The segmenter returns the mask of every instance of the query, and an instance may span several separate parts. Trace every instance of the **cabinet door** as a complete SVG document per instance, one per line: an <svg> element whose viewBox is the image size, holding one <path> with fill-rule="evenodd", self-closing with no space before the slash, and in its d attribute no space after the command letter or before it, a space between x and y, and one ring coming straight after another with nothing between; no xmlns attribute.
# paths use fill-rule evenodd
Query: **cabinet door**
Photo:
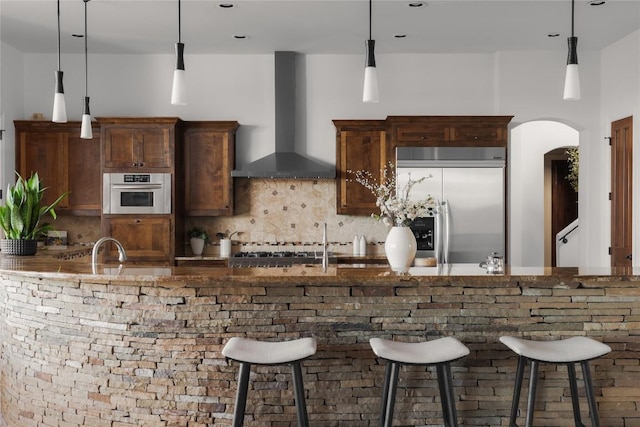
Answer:
<svg viewBox="0 0 640 427"><path fill-rule="evenodd" d="M150 168L168 168L172 166L173 162L173 156L171 155L170 132L168 128L155 128L151 129L140 129L135 133L136 139L136 160L139 167Z"/></svg>
<svg viewBox="0 0 640 427"><path fill-rule="evenodd" d="M134 129L129 128L107 128L104 132L104 168L126 168L137 167L137 148Z"/></svg>
<svg viewBox="0 0 640 427"><path fill-rule="evenodd" d="M104 216L102 222L104 235L110 236L121 242L125 249L129 260L134 261L148 261L171 262L172 248L171 219L169 215L146 216L124 215L116 216ZM115 245L109 244L105 252L105 261L117 261L118 253Z"/></svg>
<svg viewBox="0 0 640 427"><path fill-rule="evenodd" d="M68 210L77 215L100 215L101 205L101 192L100 149L100 136L99 129L93 129L94 139L88 140L79 138L79 133L67 133L66 136L68 143L68 168L67 177L69 194L67 198L68 200Z"/></svg>
<svg viewBox="0 0 640 427"><path fill-rule="evenodd" d="M104 168L109 169L115 169L148 168L152 169L161 168L170 168L173 164L173 158L171 154L171 133L169 127L159 128L135 127L126 126L124 127L108 127L104 133Z"/></svg>
<svg viewBox="0 0 640 427"><path fill-rule="evenodd" d="M231 171L234 166L234 137L232 132L203 129L187 129L184 133L185 163L185 214L193 216L226 215L233 215L233 181L231 177Z"/></svg>
<svg viewBox="0 0 640 427"><path fill-rule="evenodd" d="M42 185L46 189L43 195L42 203L47 205L51 203L61 194L67 191L66 185L67 155L67 143L65 137L61 132L51 131L23 131L17 130L18 145L16 166L18 171L23 178L28 179L32 174L37 172ZM61 209L67 208L69 202L68 198L64 198L57 207Z"/></svg>
<svg viewBox="0 0 640 427"><path fill-rule="evenodd" d="M382 178L382 171L390 159L390 148L388 143L386 130L343 130L338 133L337 145L337 174L338 178L337 187L337 214L366 215L379 212L373 194L367 189L353 180L354 176L350 171L365 170L370 171L379 183Z"/></svg>
<svg viewBox="0 0 640 427"><path fill-rule="evenodd" d="M506 146L507 138L507 130L505 126L498 126L490 124L483 125L481 124L471 124L467 125L463 124L461 125L457 125L451 129L451 141L459 144L463 144L473 146Z"/></svg>
<svg viewBox="0 0 640 427"><path fill-rule="evenodd" d="M420 146L429 145L439 145L449 140L450 130L449 128L441 125L413 124L414 125L398 126L394 126L394 137L398 145Z"/></svg>

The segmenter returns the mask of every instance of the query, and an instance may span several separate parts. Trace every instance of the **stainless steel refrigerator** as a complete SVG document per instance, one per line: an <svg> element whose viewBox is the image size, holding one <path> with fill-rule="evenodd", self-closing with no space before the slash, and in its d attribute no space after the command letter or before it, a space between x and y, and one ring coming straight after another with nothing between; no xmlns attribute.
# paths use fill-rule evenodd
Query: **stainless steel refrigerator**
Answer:
<svg viewBox="0 0 640 427"><path fill-rule="evenodd" d="M426 179L412 188L411 199L422 199L430 195L436 199L439 207L433 221L416 221L416 227L412 227L418 241L418 257L436 257L439 263L479 263L495 252L505 257L506 216L505 207L505 164L506 149L501 147L398 147L396 155L397 175L398 188L404 188L410 176L413 181L426 176ZM431 223L432 231L419 228Z"/></svg>

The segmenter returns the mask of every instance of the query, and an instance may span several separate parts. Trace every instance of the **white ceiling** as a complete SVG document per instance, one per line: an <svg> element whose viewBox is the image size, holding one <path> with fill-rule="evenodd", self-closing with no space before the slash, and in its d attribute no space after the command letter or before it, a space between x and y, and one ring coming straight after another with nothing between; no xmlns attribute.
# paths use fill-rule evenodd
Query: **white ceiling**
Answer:
<svg viewBox="0 0 640 427"><path fill-rule="evenodd" d="M566 50L571 21L571 0L454 0L426 1L423 7L409 7L411 0L373 0L373 33L377 53L482 53L509 50ZM185 54L216 53L270 53L279 49L307 53L364 53L364 40L368 37L368 0L291 0L281 1L259 0L234 0L222 1L182 0L182 41L185 45ZM89 33L89 53L117 54L156 53L172 53L178 37L178 0L92 0L87 3ZM26 53L55 53L57 48L56 25L56 0L0 0L0 36L2 41ZM578 50L599 50L640 28L640 0L607 0L603 6L592 6L588 0L576 0L575 5L575 35L579 37ZM84 33L84 2L80 0L61 0L62 53L84 53L84 40L71 35ZM232 8L219 7L223 3L234 4ZM234 39L236 35L249 36L243 40ZM548 37L548 33L559 33L557 38Z"/></svg>

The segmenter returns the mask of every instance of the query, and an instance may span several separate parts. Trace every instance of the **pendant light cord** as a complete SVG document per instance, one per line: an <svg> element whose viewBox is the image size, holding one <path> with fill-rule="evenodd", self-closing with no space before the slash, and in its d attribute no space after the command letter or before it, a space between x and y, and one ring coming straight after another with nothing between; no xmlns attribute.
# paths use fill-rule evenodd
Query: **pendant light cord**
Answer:
<svg viewBox="0 0 640 427"><path fill-rule="evenodd" d="M84 4L85 8L84 12L85 16L84 28L85 36L84 34L85 54L85 97L87 97L88 93L88 46L87 19L87 4L89 0L84 0Z"/></svg>
<svg viewBox="0 0 640 427"><path fill-rule="evenodd" d="M572 0L572 9L571 28L571 37L574 37L574 17L575 13L574 10L575 4L575 0Z"/></svg>
<svg viewBox="0 0 640 427"><path fill-rule="evenodd" d="M369 40L373 39L372 38L372 0L369 0Z"/></svg>
<svg viewBox="0 0 640 427"><path fill-rule="evenodd" d="M181 0L178 0L178 43L181 43Z"/></svg>
<svg viewBox="0 0 640 427"><path fill-rule="evenodd" d="M62 70L61 69L61 51L60 53L61 46L60 25L60 0L57 0L57 33L58 55L58 71Z"/></svg>

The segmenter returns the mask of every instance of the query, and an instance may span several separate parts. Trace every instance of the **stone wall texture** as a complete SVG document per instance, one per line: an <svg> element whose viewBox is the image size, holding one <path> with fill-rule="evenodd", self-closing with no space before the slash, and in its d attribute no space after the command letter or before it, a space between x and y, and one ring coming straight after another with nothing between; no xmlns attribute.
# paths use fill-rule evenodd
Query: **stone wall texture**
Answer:
<svg viewBox="0 0 640 427"><path fill-rule="evenodd" d="M232 420L238 365L224 360L220 351L229 337L242 336L268 340L282 340L308 336L318 337L318 353L302 364L310 421L313 426L377 426L385 365L372 354L367 341L373 336L411 341L454 335L471 348L471 354L452 365L459 424L469 426L507 426L517 358L497 340L504 334L540 339L586 335L611 345L613 352L591 363L602 427L640 427L640 290L634 282L587 281L574 288L552 282L515 282L498 286L489 282L432 283L409 281L339 284L288 280L284 283L215 283L205 279L173 283L88 281L36 278L4 273L0 290L0 400L3 419L9 427L50 426L155 426L229 426ZM288 367L256 367L251 374L245 426L296 426L295 409ZM439 394L434 370L416 366L402 368L397 398L395 426L441 426ZM574 426L566 367L545 364L541 365L534 425L542 426ZM527 372L521 406L524 416ZM583 419L588 421L587 406L582 400Z"/></svg>

